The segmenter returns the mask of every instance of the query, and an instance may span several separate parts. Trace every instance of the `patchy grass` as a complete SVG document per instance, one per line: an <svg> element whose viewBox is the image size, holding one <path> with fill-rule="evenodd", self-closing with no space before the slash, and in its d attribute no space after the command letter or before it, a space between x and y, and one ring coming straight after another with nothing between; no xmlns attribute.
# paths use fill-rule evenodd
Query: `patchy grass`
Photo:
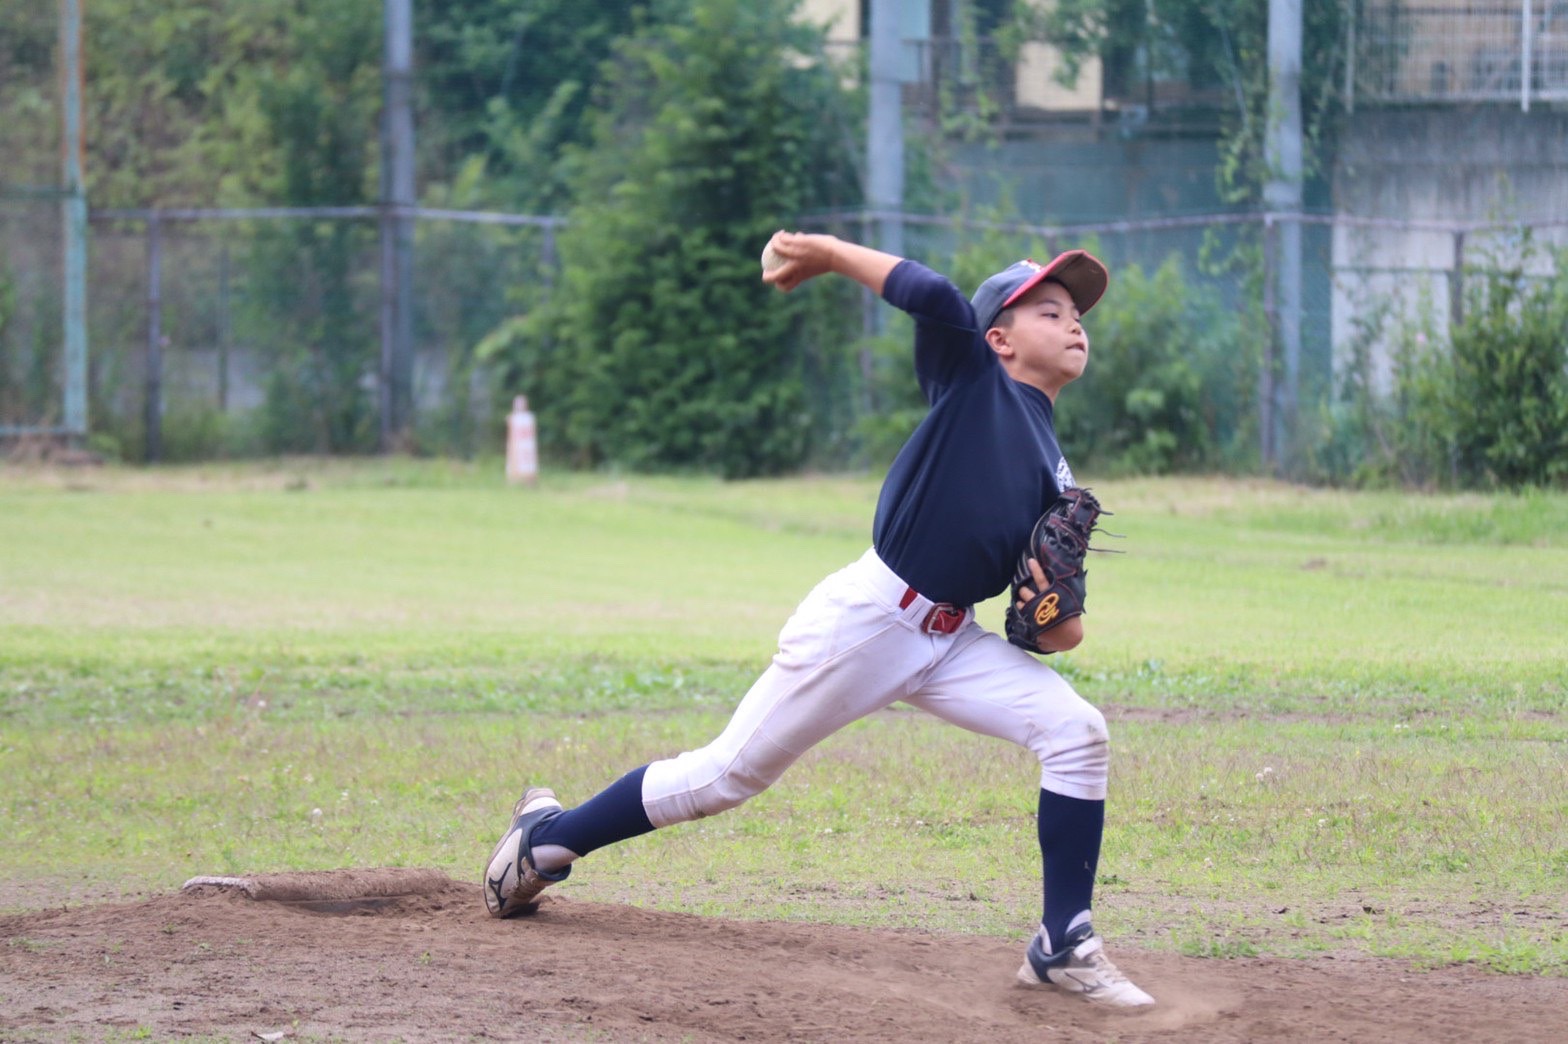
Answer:
<svg viewBox="0 0 1568 1044"><path fill-rule="evenodd" d="M554 475L535 491L499 488L499 465L369 461L0 474L0 804L12 841L0 855L3 907L169 890L191 875L357 865L430 865L473 879L521 785L539 779L580 801L626 769L707 741L768 656L778 627L811 584L864 549L876 488L855 477L726 484L708 480ZM1311 491L1262 482L1142 480L1101 485L1118 551L1091 562L1090 642L1054 664L1112 717L1117 756L1096 921L1110 935L1209 957L1360 951L1430 964L1470 961L1508 972L1562 973L1568 962L1560 899L1568 890L1568 705L1560 664L1568 601L1568 497L1432 498ZM747 808L594 854L569 884L582 897L724 914L1020 935L1039 914L1033 767L1026 754L896 708L835 735Z"/></svg>

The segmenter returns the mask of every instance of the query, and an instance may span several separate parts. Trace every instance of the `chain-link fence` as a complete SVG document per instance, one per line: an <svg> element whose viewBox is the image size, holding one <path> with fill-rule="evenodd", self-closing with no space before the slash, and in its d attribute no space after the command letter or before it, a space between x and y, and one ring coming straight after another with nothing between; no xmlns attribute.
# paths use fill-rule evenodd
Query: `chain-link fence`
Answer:
<svg viewBox="0 0 1568 1044"><path fill-rule="evenodd" d="M62 272L63 261L60 208L41 193L40 198L0 200L0 431L25 436L54 431L63 425Z"/></svg>
<svg viewBox="0 0 1568 1044"><path fill-rule="evenodd" d="M379 286L375 209L364 210L100 212L94 215L91 245L89 315L91 428L102 445L131 459L201 457L281 449L372 448L376 445ZM944 267L964 248L1047 252L1089 245L1118 273L1177 264L1186 282L1237 314L1251 311L1271 323L1299 322L1300 358L1274 358L1274 372L1293 367L1305 407L1329 393L1335 365L1352 344L1366 352L1367 317L1382 310L1458 320L1466 269L1491 264L1521 228L1303 215L1300 316L1281 315L1268 280L1248 279L1251 267L1223 265L1245 243L1259 244L1278 215L1228 214L1056 226L953 220L905 213L905 243L908 254ZM556 280L555 220L522 216L425 211L416 222L415 337L415 432L420 445L436 451L466 453L495 447L502 405L519 389L500 388L475 357L475 346L504 320L536 304ZM58 216L52 207L0 208L5 320L0 331L0 426L14 435L51 425L57 416L61 387ZM855 213L808 222L862 239L880 215ZM1257 391L1261 410L1286 409L1281 385L1264 383ZM313 389L338 403L332 416L303 407ZM841 344L852 345L866 332L859 326L841 331ZM1537 229L1545 242L1568 233L1568 225ZM1372 344L1372 354L1386 368L1387 352Z"/></svg>
<svg viewBox="0 0 1568 1044"><path fill-rule="evenodd" d="M92 225L90 319L92 428L102 444L132 459L178 458L272 450L373 447L378 367L378 279L374 210L358 211L196 211L98 212ZM417 223L415 429L422 446L467 453L492 441L499 407L518 389L498 388L474 356L475 345L502 321L548 293L555 274L554 224L531 217L460 214L422 217ZM1052 227L903 216L908 253L944 268L958 251L982 241L992 250L1041 252L1089 244L1118 271L1134 264L1150 272L1174 258L1195 286L1204 286L1232 308L1245 308L1247 293L1236 274L1203 274L1199 254L1227 255L1260 219L1233 215ZM18 321L3 330L8 396L0 422L18 431L48 423L59 390L58 299L50 274L59 259L48 221L30 212L23 221L0 219L11 271L17 274ZM1329 358L1328 239L1310 235L1304 347L1306 372L1325 376ZM300 408L290 390L302 383L331 381L337 374L337 417ZM842 215L813 223L864 239L876 215ZM865 331L860 326L839 332L842 345L853 345Z"/></svg>
<svg viewBox="0 0 1568 1044"><path fill-rule="evenodd" d="M247 453L264 449L369 449L376 445L380 370L380 294L376 207L331 209L100 211L93 214L89 269L90 429L103 447L136 460ZM416 440L431 449L466 452L487 436L498 391L485 386L473 348L505 318L521 310L553 280L556 219L488 213L421 211L416 222L414 401ZM10 207L0 212L0 292L8 293L10 320L0 325L0 432L24 434L57 428L61 387L58 218L44 207ZM330 398L338 403L329 414L308 404Z"/></svg>

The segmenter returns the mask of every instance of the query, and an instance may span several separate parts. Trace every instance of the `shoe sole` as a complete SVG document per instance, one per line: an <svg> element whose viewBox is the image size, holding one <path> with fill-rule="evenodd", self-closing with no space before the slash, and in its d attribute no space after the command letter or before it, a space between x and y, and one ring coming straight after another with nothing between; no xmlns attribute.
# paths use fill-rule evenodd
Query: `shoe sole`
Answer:
<svg viewBox="0 0 1568 1044"><path fill-rule="evenodd" d="M535 787L527 790L515 805L511 824L493 849L482 874L482 883L487 911L492 917L503 919L516 916L536 908L538 892L554 881L543 880L528 901L515 901L517 890L523 887L520 823L524 816L533 814L525 811L529 805L542 798L547 799L558 810L561 806L551 788ZM509 845L519 849L517 855L502 872L500 879L492 878L490 870ZM518 881L512 892L503 898L499 895L500 887L515 869Z"/></svg>

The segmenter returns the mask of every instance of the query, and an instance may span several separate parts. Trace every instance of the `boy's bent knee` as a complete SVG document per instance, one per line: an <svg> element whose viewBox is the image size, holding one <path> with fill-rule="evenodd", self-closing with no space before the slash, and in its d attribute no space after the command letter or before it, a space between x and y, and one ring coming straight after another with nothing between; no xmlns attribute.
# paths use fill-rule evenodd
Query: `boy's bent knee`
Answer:
<svg viewBox="0 0 1568 1044"><path fill-rule="evenodd" d="M1090 704L1083 703L1076 713L1067 720L1059 722L1053 730L1046 750L1041 757L1042 787L1051 791L1085 799L1103 799L1106 795L1109 770L1109 737L1104 715Z"/></svg>

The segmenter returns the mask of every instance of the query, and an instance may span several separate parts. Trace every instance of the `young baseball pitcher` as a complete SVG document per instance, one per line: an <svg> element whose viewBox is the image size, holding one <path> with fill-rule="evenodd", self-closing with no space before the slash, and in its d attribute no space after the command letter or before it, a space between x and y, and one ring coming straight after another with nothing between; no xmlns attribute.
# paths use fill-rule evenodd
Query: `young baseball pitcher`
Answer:
<svg viewBox="0 0 1568 1044"><path fill-rule="evenodd" d="M1078 488L1055 435L1052 408L1060 391L1085 371L1090 342L1080 319L1104 294L1109 276L1099 260L1077 249L1044 264L1020 260L986 280L970 301L947 279L916 262L825 235L778 232L764 251L764 281L784 291L833 272L864 285L915 319L914 368L931 409L894 460L880 492L869 551L812 589L785 625L771 664L742 699L726 729L707 746L635 769L570 811L544 786L526 789L485 868L484 893L492 916L511 917L535 901L542 889L567 877L575 860L611 843L733 808L768 788L811 746L858 719L900 700L973 732L1009 740L1034 752L1041 766L1037 827L1043 867L1043 917L1016 977L1025 985L1053 987L1114 1008L1140 1008L1155 1003L1112 964L1089 920L1102 834L1109 767L1105 718L1032 652L1065 651L1082 641L1083 549L1099 507ZM1005 638L977 624L972 606L1012 587Z"/></svg>

